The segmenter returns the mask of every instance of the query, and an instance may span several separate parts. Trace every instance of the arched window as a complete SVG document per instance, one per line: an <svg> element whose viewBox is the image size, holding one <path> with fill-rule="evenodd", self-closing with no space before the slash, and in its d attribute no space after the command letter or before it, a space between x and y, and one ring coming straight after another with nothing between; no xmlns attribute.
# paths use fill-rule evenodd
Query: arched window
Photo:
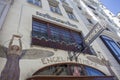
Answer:
<svg viewBox="0 0 120 80"><path fill-rule="evenodd" d="M119 64L120 62L120 47L113 39L106 36L105 35L101 35L100 37L105 44L106 46L110 51L115 58L118 62Z"/></svg>
<svg viewBox="0 0 120 80"><path fill-rule="evenodd" d="M114 80L113 77L114 76L106 76L105 74L98 70L94 68L80 64L72 63L62 63L60 64L56 64L45 67L41 69L36 72L29 78L26 79L29 80Z"/></svg>
<svg viewBox="0 0 120 80"><path fill-rule="evenodd" d="M76 76L74 75L79 76L105 76L105 74L98 70L91 67L85 66L85 65L71 64L67 63L69 64L58 64L49 66L42 69L41 69L32 75L50 75L65 76Z"/></svg>
<svg viewBox="0 0 120 80"><path fill-rule="evenodd" d="M88 76L104 76L104 74L97 70L93 68L89 67L85 67L85 69L87 73Z"/></svg>

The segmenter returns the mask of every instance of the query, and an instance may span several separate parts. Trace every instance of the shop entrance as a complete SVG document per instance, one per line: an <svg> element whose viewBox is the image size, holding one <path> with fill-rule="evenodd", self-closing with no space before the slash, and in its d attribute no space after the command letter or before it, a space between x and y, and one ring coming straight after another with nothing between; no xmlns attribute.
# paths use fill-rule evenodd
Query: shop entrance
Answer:
<svg viewBox="0 0 120 80"><path fill-rule="evenodd" d="M56 64L45 67L41 69L34 73L32 77L27 79L28 80L114 80L113 77L114 76L107 76L102 72L94 68L84 65L72 63L73 64L69 63L64 63L60 64Z"/></svg>
<svg viewBox="0 0 120 80"><path fill-rule="evenodd" d="M93 76L85 77L79 77L67 76L69 77L61 76L33 76L33 77L26 79L29 80L114 80L112 76L95 76L91 77Z"/></svg>

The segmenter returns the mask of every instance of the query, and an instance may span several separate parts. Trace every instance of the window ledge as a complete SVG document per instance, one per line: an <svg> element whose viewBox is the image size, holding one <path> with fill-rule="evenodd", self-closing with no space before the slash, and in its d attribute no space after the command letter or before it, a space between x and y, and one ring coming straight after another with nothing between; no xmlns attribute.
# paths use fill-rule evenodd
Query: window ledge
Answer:
<svg viewBox="0 0 120 80"><path fill-rule="evenodd" d="M51 11L53 13L57 15L63 16L62 13L59 13Z"/></svg>
<svg viewBox="0 0 120 80"><path fill-rule="evenodd" d="M76 22L80 22L76 19L69 19Z"/></svg>

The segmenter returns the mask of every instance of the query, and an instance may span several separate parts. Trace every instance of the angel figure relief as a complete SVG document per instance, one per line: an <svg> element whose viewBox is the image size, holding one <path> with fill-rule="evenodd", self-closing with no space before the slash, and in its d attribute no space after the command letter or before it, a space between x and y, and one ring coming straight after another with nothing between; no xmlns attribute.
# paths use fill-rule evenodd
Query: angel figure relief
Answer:
<svg viewBox="0 0 120 80"><path fill-rule="evenodd" d="M55 54L51 51L44 50L38 49L23 49L22 45L21 36L17 35L13 35L11 40L10 40L8 48L4 47L5 46L0 46L0 51L2 51L0 55L0 57L7 58L6 64L5 65L2 71L0 76L0 80L19 80L20 72L19 61L22 59L38 59L40 58L53 56ZM19 43L20 44L16 45L13 44L16 39Z"/></svg>
<svg viewBox="0 0 120 80"><path fill-rule="evenodd" d="M15 35L14 34L9 44L8 52L7 53L8 55L11 54L21 55L22 53L22 49L21 36ZM19 42L19 46L17 45L12 45L14 38L18 38Z"/></svg>
<svg viewBox="0 0 120 80"><path fill-rule="evenodd" d="M20 72L19 63L20 57L22 54L22 49L21 36L17 35L13 35L11 40L10 41L7 52L7 60L2 72L1 73L0 80L19 80ZM13 42L15 38L17 38L19 42L19 45L13 45Z"/></svg>

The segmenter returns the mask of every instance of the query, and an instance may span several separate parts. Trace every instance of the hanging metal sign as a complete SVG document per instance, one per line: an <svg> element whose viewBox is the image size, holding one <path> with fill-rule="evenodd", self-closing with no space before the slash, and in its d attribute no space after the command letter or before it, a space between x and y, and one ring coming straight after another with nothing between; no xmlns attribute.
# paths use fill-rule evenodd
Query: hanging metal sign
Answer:
<svg viewBox="0 0 120 80"><path fill-rule="evenodd" d="M97 23L86 36L84 39L85 42L88 47L100 34L104 31L105 28L105 25L101 25L98 23ZM103 22L103 24L104 24L104 23Z"/></svg>

